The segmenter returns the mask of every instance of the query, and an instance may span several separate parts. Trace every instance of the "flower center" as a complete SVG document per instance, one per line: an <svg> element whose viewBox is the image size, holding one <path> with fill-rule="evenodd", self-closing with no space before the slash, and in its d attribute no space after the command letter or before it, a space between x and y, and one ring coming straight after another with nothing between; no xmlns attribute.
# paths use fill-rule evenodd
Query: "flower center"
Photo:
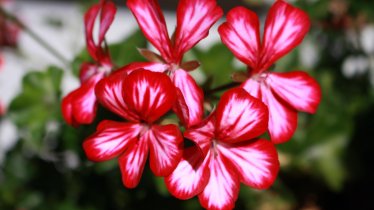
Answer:
<svg viewBox="0 0 374 210"><path fill-rule="evenodd" d="M142 123L141 126L140 133L139 131L139 136L143 136L144 135L151 129L151 125L144 123Z"/></svg>
<svg viewBox="0 0 374 210"><path fill-rule="evenodd" d="M104 65L100 65L100 67L98 69L99 72L103 72L106 76L107 75L111 72L112 68L112 66L107 64L102 64Z"/></svg>
<svg viewBox="0 0 374 210"><path fill-rule="evenodd" d="M214 139L212 139L211 148L212 154L214 154L215 158L218 154L218 150L217 146L218 144L218 140Z"/></svg>
<svg viewBox="0 0 374 210"><path fill-rule="evenodd" d="M268 76L268 74L266 71L265 73L261 73L253 75L252 78L252 79L257 81L261 83L261 82L265 82Z"/></svg>

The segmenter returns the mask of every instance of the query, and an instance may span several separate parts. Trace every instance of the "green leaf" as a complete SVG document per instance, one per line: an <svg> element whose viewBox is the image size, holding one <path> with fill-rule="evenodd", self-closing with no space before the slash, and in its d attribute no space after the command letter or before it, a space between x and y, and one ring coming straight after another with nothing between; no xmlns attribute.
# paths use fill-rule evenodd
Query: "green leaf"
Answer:
<svg viewBox="0 0 374 210"><path fill-rule="evenodd" d="M234 56L228 48L221 43L217 43L207 50L203 50L196 48L193 49L192 52L196 57L199 62L200 62L202 71L205 73L208 78L212 76L212 86L215 87L227 83L231 81L231 75L236 68L235 68L233 64L234 60Z"/></svg>
<svg viewBox="0 0 374 210"><path fill-rule="evenodd" d="M120 66L126 65L132 62L139 61L144 61L144 59L140 54L137 49L138 48L145 48L147 43L146 39L145 38L140 30L137 30L128 37L119 43L110 45L109 46L111 57L114 63L117 67L122 67Z"/></svg>
<svg viewBox="0 0 374 210"><path fill-rule="evenodd" d="M39 150L43 145L43 138L47 131L47 127L49 123L58 121L60 118L60 88L63 71L56 67L49 67L45 72L37 71L26 74L22 81L22 90L20 94L14 98L9 107L9 113L12 120L21 130L21 137L28 141L25 143L33 150Z"/></svg>

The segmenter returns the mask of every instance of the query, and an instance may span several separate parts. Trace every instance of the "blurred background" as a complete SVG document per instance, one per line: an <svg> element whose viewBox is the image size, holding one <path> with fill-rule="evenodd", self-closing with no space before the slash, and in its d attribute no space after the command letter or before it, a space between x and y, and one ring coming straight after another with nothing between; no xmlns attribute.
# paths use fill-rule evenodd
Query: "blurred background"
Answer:
<svg viewBox="0 0 374 210"><path fill-rule="evenodd" d="M161 178L154 177L147 166L140 184L136 189L125 189L121 182L120 172L116 160L100 163L93 163L87 160L81 147L82 141L95 130L97 123L75 129L65 124L60 113L60 99L80 84L76 76L81 62L90 60L85 48L83 25L83 12L96 1L50 0L39 1L25 0L0 0L1 9L15 16L24 24L23 28L0 12L0 210L92 210L173 209L190 210L201 209L197 199L182 201L172 197L167 191ZM309 14L312 21L312 28L302 44L277 63L275 71L305 70L320 82L323 93L322 101L316 115L300 113L298 128L291 141L277 146L281 163L281 170L276 183L267 191L258 191L242 185L236 209L274 210L373 209L372 194L374 187L373 173L374 123L374 1L364 0L289 0ZM212 88L228 83L233 70L245 69L220 42L217 30L218 23L212 29L209 37L188 53L185 57L198 59L202 65L194 75L201 86ZM137 52L136 47L150 47L138 29L135 21L122 1L116 1L120 9L107 37L111 54L115 63L119 66L144 59ZM273 0L249 0L237 1L223 0L218 2L227 11L235 6L241 5L256 11L263 23ZM166 13L167 24L171 33L175 25L176 0L162 0L161 4ZM109 112L100 107L98 119L112 117Z"/></svg>

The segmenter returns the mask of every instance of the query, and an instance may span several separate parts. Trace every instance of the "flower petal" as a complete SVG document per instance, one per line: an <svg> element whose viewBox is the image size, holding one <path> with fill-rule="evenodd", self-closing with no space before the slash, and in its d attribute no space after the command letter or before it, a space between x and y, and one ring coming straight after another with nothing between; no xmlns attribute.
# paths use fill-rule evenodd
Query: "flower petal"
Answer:
<svg viewBox="0 0 374 210"><path fill-rule="evenodd" d="M101 11L100 22L99 36L98 45L99 47L103 43L105 36L114 19L117 9L115 5L112 1L104 1L102 5Z"/></svg>
<svg viewBox="0 0 374 210"><path fill-rule="evenodd" d="M219 150L235 167L238 172L241 182L251 187L258 189L265 189L271 186L275 180L277 176L279 169L279 164L278 157L275 146L269 141L262 139L253 141L245 142L228 147L220 146Z"/></svg>
<svg viewBox="0 0 374 210"><path fill-rule="evenodd" d="M73 91L63 98L61 106L62 110L62 114L65 120L68 124L76 127L82 124L88 124L92 123L96 115L97 105L97 100L95 94L95 87L98 82L103 78L103 74L96 74L86 81L77 89Z"/></svg>
<svg viewBox="0 0 374 210"><path fill-rule="evenodd" d="M193 197L202 191L208 183L210 174L209 167L207 167L207 161L204 161L204 156L202 156L197 146L192 146L184 150L182 159L179 163L175 170L170 175L165 178L165 183L167 188L172 195L180 199L184 200L189 199Z"/></svg>
<svg viewBox="0 0 374 210"><path fill-rule="evenodd" d="M235 201L237 200L240 186L239 178L235 169L229 162L222 158L222 155L212 155L210 158L210 162L209 166L210 170L210 176L209 181L202 192L198 197L201 204L204 208L212 210L225 209L233 209L235 205Z"/></svg>
<svg viewBox="0 0 374 210"><path fill-rule="evenodd" d="M85 62L81 64L80 69L79 76L81 84L82 83L84 83L94 75L99 73L99 66L95 64Z"/></svg>
<svg viewBox="0 0 374 210"><path fill-rule="evenodd" d="M303 11L289 4L282 0L277 0L274 4L269 11L266 21L265 26L264 32L263 45L261 53L261 61L259 66L262 70L266 70L277 60L289 52L299 44L300 44L306 34L309 30L310 26L310 21L308 15Z"/></svg>
<svg viewBox="0 0 374 210"><path fill-rule="evenodd" d="M172 74L171 78L175 86L181 92L177 95L178 97L177 102L173 108L173 109L186 127L188 127L199 124L203 117L203 103L204 97L202 89L198 86L193 78L184 70L178 69Z"/></svg>
<svg viewBox="0 0 374 210"><path fill-rule="evenodd" d="M177 62L180 62L184 54L201 40L207 36L211 27L223 14L222 9L217 5L216 0L181 0L178 6L177 13L177 23L175 41L175 47L174 52L177 57Z"/></svg>
<svg viewBox="0 0 374 210"><path fill-rule="evenodd" d="M270 136L272 141L277 144L286 142L291 138L296 129L297 125L297 111L285 103L273 93L270 88L266 87L263 85L261 86L262 98L263 102L268 106L269 112L269 123L268 127Z"/></svg>
<svg viewBox="0 0 374 210"><path fill-rule="evenodd" d="M120 156L119 161L122 177L122 181L124 185L125 186L129 188L134 188L139 184L144 168L148 154L149 148L147 138L144 137L146 136L141 136L136 144L133 144L132 147L128 148L122 156Z"/></svg>
<svg viewBox="0 0 374 210"><path fill-rule="evenodd" d="M268 123L268 110L266 106L260 100L253 97L249 94L242 88L234 88L224 93L221 98L216 110L216 133L218 139L222 141L233 143L237 142L251 139L257 137L267 131Z"/></svg>
<svg viewBox="0 0 374 210"><path fill-rule="evenodd" d="M156 176L168 176L175 168L179 162L182 156L183 152L183 138L178 127L175 125L164 125L166 126L153 125L148 133L148 137L150 150L150 167L153 172Z"/></svg>
<svg viewBox="0 0 374 210"><path fill-rule="evenodd" d="M94 40L93 33L95 22L100 10L100 4L96 4L91 7L88 10L85 14L84 19L85 30L86 38L87 49L92 58L97 61L99 60L96 53L97 49L97 47Z"/></svg>
<svg viewBox="0 0 374 210"><path fill-rule="evenodd" d="M116 73L123 72L121 73L125 72L128 74L129 74L135 70L142 69L144 69L155 72L164 72L170 67L166 64L155 62L133 62L121 68L114 72Z"/></svg>
<svg viewBox="0 0 374 210"><path fill-rule="evenodd" d="M257 63L259 60L259 55L261 46L260 42L259 21L257 15L253 12L243 7L237 7L229 11L227 15L227 21L220 26L218 30L221 37L222 42L230 49L237 58L248 65L254 69L257 67Z"/></svg>
<svg viewBox="0 0 374 210"><path fill-rule="evenodd" d="M166 61L172 60L171 42L167 30L165 20L160 7L157 0L128 0L127 5L135 17L138 23L146 38L153 44L156 49L158 49L162 56Z"/></svg>
<svg viewBox="0 0 374 210"><path fill-rule="evenodd" d="M85 24L86 42L88 51L94 60L100 63L111 64L110 58L108 54L102 47L102 43L104 40L105 35L113 21L116 11L116 7L114 3L109 1L105 1L98 4L93 5L85 14L84 20ZM101 14L99 30L99 38L97 43L95 43L93 31L96 19L99 13L101 9Z"/></svg>
<svg viewBox="0 0 374 210"><path fill-rule="evenodd" d="M296 109L302 111L313 113L317 110L319 104L321 99L321 90L317 82L310 76L306 73L301 71L293 71L295 72L279 73L270 73L268 76L267 82L271 87L272 90L280 97Z"/></svg>
<svg viewBox="0 0 374 210"><path fill-rule="evenodd" d="M246 81L241 84L241 87L247 91L250 95L256 98L260 99L262 98L261 89L261 83L255 80L251 79L247 79Z"/></svg>
<svg viewBox="0 0 374 210"><path fill-rule="evenodd" d="M130 110L124 100L124 93L125 89L127 89L126 85L127 85L124 81L125 77L127 77L127 72L118 72L107 77L103 79L97 84L95 89L96 95L100 103L105 107L111 111L126 119L130 121L137 122L141 119L134 111Z"/></svg>
<svg viewBox="0 0 374 210"><path fill-rule="evenodd" d="M140 125L136 123L123 123L112 121L107 120L101 122L98 126L96 132L85 140L83 144L83 148L88 158L93 161L106 161L118 156L124 152L127 148L136 143L137 137L141 129Z"/></svg>
<svg viewBox="0 0 374 210"><path fill-rule="evenodd" d="M214 113L212 113L209 117L200 123L200 124L193 127L189 128L184 132L184 136L189 139L193 141L199 148L204 156L208 153L208 151L210 148L212 139L214 138L215 134Z"/></svg>
<svg viewBox="0 0 374 210"><path fill-rule="evenodd" d="M133 72L128 76L124 78L124 84L126 84L126 88L124 91L124 99L126 103L141 119L149 123L151 123L158 119L168 111L170 110L174 103L176 98L176 93L175 88L171 81L169 77L162 73L147 71L149 70L138 70Z"/></svg>

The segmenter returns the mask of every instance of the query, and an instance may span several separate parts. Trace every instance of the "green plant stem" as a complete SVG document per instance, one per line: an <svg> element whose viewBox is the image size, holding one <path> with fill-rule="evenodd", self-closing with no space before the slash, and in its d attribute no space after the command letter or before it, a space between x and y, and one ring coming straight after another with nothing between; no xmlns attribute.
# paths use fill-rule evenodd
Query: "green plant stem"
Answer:
<svg viewBox="0 0 374 210"><path fill-rule="evenodd" d="M217 92L223 91L237 86L241 84L242 83L235 82L232 82L225 84L217 87L207 91L206 90L206 94L209 95L213 94Z"/></svg>
<svg viewBox="0 0 374 210"><path fill-rule="evenodd" d="M59 60L65 65L68 66L70 66L70 62L60 53L55 49L48 43L45 41L24 24L15 16L8 12L2 7L0 7L0 15L7 19L11 21L32 37L32 38L42 46Z"/></svg>

